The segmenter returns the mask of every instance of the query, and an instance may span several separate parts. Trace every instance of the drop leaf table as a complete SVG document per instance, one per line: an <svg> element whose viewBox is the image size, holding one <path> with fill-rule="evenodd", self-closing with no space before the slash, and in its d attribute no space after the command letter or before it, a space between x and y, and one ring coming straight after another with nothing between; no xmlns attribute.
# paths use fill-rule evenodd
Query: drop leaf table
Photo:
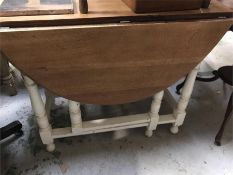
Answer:
<svg viewBox="0 0 233 175"><path fill-rule="evenodd" d="M47 145L47 151L55 150L54 139L63 137L111 131L129 128L146 127L146 135L151 137L158 124L172 124L171 133L178 133L178 127L183 124L186 114L185 110L191 95L199 63L214 47L233 23L232 18L232 11L215 0L211 1L208 8L204 7L199 9L163 12L145 13L136 14L122 0L78 0L73 0L72 9L60 14L60 4L56 15L49 10L43 10L44 6L38 6L39 10L33 11L31 7L27 14L15 13L12 17L7 10L0 18L0 49L12 64L22 72L24 79L38 123L40 135L43 143ZM119 116L111 118L91 121L82 121L80 109L80 103L86 103L106 105L121 104L139 100L150 96L154 96L149 113L126 116ZM69 99L69 107L71 126L66 128L52 128L49 119L49 110L54 98L49 93ZM177 104L166 88L188 73L190 71ZM168 115L159 115L159 111L164 94L174 106L174 112ZM48 89L46 105L42 100L37 84Z"/></svg>

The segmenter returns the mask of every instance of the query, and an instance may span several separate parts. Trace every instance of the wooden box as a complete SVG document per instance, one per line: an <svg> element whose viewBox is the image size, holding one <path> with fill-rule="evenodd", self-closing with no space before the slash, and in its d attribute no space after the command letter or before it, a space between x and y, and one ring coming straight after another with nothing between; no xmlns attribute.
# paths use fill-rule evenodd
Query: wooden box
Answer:
<svg viewBox="0 0 233 175"><path fill-rule="evenodd" d="M121 0L125 3L135 12L138 13L149 13L153 12L170 11L190 10L195 9L204 8L208 8L209 5L211 0Z"/></svg>

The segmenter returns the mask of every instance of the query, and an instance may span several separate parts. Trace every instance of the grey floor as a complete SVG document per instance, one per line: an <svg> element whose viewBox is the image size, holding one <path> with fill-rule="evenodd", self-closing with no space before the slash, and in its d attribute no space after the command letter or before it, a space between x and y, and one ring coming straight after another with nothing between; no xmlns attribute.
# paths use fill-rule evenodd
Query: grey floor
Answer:
<svg viewBox="0 0 233 175"><path fill-rule="evenodd" d="M223 91L222 81L218 80L210 83L196 82L195 86L187 111L187 117L184 124L177 135L174 135L169 132L170 125L162 125L157 128L152 138L148 138L144 136L145 128L132 129L120 132L113 132L59 139L55 140L56 150L54 153L47 153L38 135L38 130L31 107L28 94L21 82L18 82L18 95L9 98L6 87L1 87L0 92L0 127L14 120L18 120L22 122L23 126L24 135L18 139L12 138L0 143L0 153L1 159L0 166L1 174L6 175L114 175L209 175L233 175L233 161L232 120L229 122L223 140L223 146L219 147L214 145L214 138L221 124L228 100L230 92L229 90L225 95ZM149 109L150 99L141 102L130 104L114 106L96 106L88 105L82 106L82 112L85 119L94 118L103 115L110 117L123 114L144 112ZM52 112L53 119L53 126L57 126L61 127L69 123L67 111L67 101L59 97L56 102L57 106ZM164 101L162 113L167 113L170 109ZM225 52L231 53L233 49L222 50Z"/></svg>
<svg viewBox="0 0 233 175"><path fill-rule="evenodd" d="M24 136L17 139L11 139L6 141L1 144L1 170L2 174L11 175L60 175L64 174L71 175L130 175L172 174L215 175L233 175L233 155L232 132L232 122L228 125L223 141L223 147L214 146L213 140L223 118L226 106L227 100L222 90L222 85L221 81L208 83L196 82L195 87L187 112L187 117L184 124L177 135L172 135L169 131L169 125L160 125L151 139L144 136L144 128L131 129L122 133L120 138L116 137L120 134L112 132L92 135L82 136L56 140L56 151L53 153L47 153L40 140L35 122L28 95L24 87L19 84L18 95L10 98L3 87L1 90L0 120L1 126L17 119L23 123ZM63 99L56 99L57 109L52 113L56 118L66 113L66 101ZM105 106L103 111L110 111L107 115L111 115L111 108L116 113L127 112L126 108L120 106L109 107ZM100 107L89 106L82 106L83 111L89 111L89 116L93 115L93 111L100 113ZM142 103L142 111L147 109L149 99ZM127 105L133 110L140 108L138 104Z"/></svg>

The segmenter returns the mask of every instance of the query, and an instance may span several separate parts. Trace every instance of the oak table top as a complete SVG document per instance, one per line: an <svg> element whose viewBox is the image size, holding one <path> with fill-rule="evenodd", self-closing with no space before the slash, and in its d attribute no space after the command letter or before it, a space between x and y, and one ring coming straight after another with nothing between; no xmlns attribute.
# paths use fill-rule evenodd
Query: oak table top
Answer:
<svg viewBox="0 0 233 175"><path fill-rule="evenodd" d="M204 9L174 12L162 12L150 14L135 14L120 0L92 0L89 4L89 14L80 14L29 16L7 17L0 17L0 26L9 27L0 29L0 49L9 60L13 64L25 74L34 80L34 81L58 95L72 100L84 103L105 104L117 104L135 101L148 97L168 87L195 67L209 53L222 37L233 23L232 18L232 11L226 7L215 1L211 2L209 9Z"/></svg>

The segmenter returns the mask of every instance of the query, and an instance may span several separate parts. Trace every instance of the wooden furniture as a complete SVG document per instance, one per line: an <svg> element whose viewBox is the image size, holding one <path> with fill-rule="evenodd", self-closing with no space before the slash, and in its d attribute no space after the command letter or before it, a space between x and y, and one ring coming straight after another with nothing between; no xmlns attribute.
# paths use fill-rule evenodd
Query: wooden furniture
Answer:
<svg viewBox="0 0 233 175"><path fill-rule="evenodd" d="M227 7L231 8L233 11L233 1L231 0L218 0ZM233 30L233 24L230 29L232 32Z"/></svg>
<svg viewBox="0 0 233 175"><path fill-rule="evenodd" d="M161 22L167 22L188 21L217 19L219 18L223 19L227 19L232 17L232 10L224 6L220 3L215 0L211 1L210 7L207 9L190 10L171 12L148 13L146 14L136 14L130 9L120 0L113 0L109 1L105 0L91 0L89 3L89 12L91 13L85 15L78 12L74 14L54 15L48 15L26 16L4 17L0 17L1 27L30 27L63 26L72 25L99 24L120 23L124 22L135 23L152 22L156 23Z"/></svg>
<svg viewBox="0 0 233 175"><path fill-rule="evenodd" d="M121 0L124 2L135 12L138 13L148 13L153 12L168 11L187 10L197 9L204 8L208 8L209 4L210 4L210 0Z"/></svg>
<svg viewBox="0 0 233 175"><path fill-rule="evenodd" d="M169 90L163 91L163 90L155 94L153 98L150 111L147 113L133 115L123 116L119 116L112 118L104 118L95 120L87 121L83 121L80 108L80 103L75 101L69 100L69 110L71 125L70 127L60 128L52 128L49 120L51 117L49 116L51 107L54 102L54 97L50 94L46 93L46 103L43 102L37 86L35 82L28 77L24 75L24 81L29 93L33 110L34 110L36 116L40 131L40 135L43 143L46 144L47 151L54 151L55 148L54 139L74 136L113 131L132 128L143 127L147 127L145 134L147 137L151 137L153 135L153 131L156 130L157 126L163 124L172 124L172 127L170 129L171 133L176 134L178 133L179 129L178 127L182 125L185 119L186 113L185 111L189 101L193 88L196 75L198 70L198 66L193 70L192 70L188 76L181 95L178 101L172 95ZM167 100L173 109L173 111L171 114L163 115L159 115L159 112L161 105L162 100L165 95Z"/></svg>
<svg viewBox="0 0 233 175"><path fill-rule="evenodd" d="M136 13L148 13L155 12L168 11L187 10L197 9L204 8L208 8L211 0L165 0L167 1L161 0L121 0L125 3ZM88 12L88 1L86 0L79 0L80 7L79 9L82 14L87 14Z"/></svg>
<svg viewBox="0 0 233 175"><path fill-rule="evenodd" d="M36 115L42 140L49 151L55 150L54 139L64 137L146 126L146 135L150 137L158 124L172 123L171 132L178 133L178 127L182 125L185 117L185 112L192 90L198 67L194 68L210 51L217 43L232 24L232 11L213 0L208 9L203 9L174 12L166 12L143 14L137 14L130 10L125 3L120 0L93 0L88 3L88 14L79 13L62 15L26 16L0 17L0 26L5 27L0 30L1 41L0 48L9 59L24 75L25 84L28 89L33 108ZM80 113L80 103L108 104L118 104L130 102L142 99L150 96L154 96L150 113L83 122ZM51 128L46 110L37 87L37 82L57 96L61 96L69 99L69 105L71 121L71 126L67 128ZM171 100L174 107L174 113L160 117L158 113L165 89L192 69L178 104ZM170 93L166 91L166 97L173 99Z"/></svg>
<svg viewBox="0 0 233 175"><path fill-rule="evenodd" d="M226 111L223 122L220 129L215 138L215 141L216 145L221 146L221 140L226 126L228 121L229 121L233 114L232 115L233 107L233 90L230 96ZM223 82L227 84L233 88L233 66L224 66L219 69L218 72L219 77L223 80Z"/></svg>
<svg viewBox="0 0 233 175"><path fill-rule="evenodd" d="M134 14L124 3L119 0L112 1L94 0L89 3L91 13L86 15L80 14L68 15L13 17L4 17L0 18L2 26L8 26L12 28L2 30L0 47L12 63L16 65L24 74L29 75L37 82L59 96L66 97L74 101L80 101L84 103L109 104L117 104L129 102L145 98L152 95L156 92L163 90L188 72L200 62L210 51L217 43L233 22L231 18L232 12L218 3L213 3L207 11L203 10L200 17L200 11L185 11L174 13L157 13L153 15L143 14ZM179 20L182 16L186 21L180 22L172 20L173 17ZM66 27L68 24L81 24L85 23L91 25L73 25ZM161 22L165 18L170 18L171 22ZM133 22L123 23L119 21L127 20ZM217 16L223 19L211 19ZM43 27L29 28L32 26L41 26ZM115 21L114 26L108 23ZM156 22L152 22L157 18L161 18ZM93 24L97 23L102 23L105 21L106 24ZM167 44L175 42L180 44ZM112 13L113 9L119 10ZM194 19L187 20L193 16ZM40 52L45 49L47 52ZM69 83L69 86L62 86ZM19 26L24 26L24 28L19 28ZM58 55L58 50L62 51ZM136 23L138 20L143 22ZM179 69L175 68L179 65Z"/></svg>

